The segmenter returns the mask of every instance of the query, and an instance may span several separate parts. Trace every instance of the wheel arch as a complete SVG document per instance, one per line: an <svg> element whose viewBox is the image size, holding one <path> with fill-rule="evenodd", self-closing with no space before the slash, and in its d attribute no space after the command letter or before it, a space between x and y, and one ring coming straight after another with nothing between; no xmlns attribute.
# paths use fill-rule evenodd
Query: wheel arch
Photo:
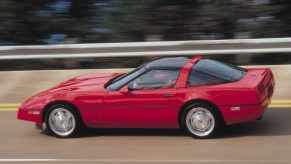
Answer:
<svg viewBox="0 0 291 164"><path fill-rule="evenodd" d="M178 116L178 123L181 128L182 128L182 119L184 111L188 108L187 107L193 104L198 103L206 104L213 108L216 112L221 121L223 121L223 125L225 122L225 121L221 112L217 105L216 105L210 101L209 100L201 99L194 99L190 100L184 103L180 108Z"/></svg>
<svg viewBox="0 0 291 164"><path fill-rule="evenodd" d="M73 104L67 101L63 100L57 100L50 102L43 108L42 117L42 122L45 122L45 118L49 108L50 108L55 105L60 104L69 106L75 111L82 122L84 124L81 114L78 108Z"/></svg>

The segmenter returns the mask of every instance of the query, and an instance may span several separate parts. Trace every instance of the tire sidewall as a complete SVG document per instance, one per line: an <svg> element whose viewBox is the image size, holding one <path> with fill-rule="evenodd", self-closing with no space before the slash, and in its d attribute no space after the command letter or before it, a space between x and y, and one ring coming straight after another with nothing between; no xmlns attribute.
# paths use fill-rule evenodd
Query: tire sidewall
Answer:
<svg viewBox="0 0 291 164"><path fill-rule="evenodd" d="M182 127L185 132L190 135L194 138L202 139L206 138L210 138L214 137L217 133L219 129L221 122L219 117L217 111L210 106L210 105L203 103L194 103L196 104L189 105L184 111L182 117ZM189 130L186 123L186 119L187 115L193 108L198 108L196 107L200 107L204 108L209 111L213 115L214 119L214 127L212 131L209 134L205 136L200 136L196 135Z"/></svg>
<svg viewBox="0 0 291 164"><path fill-rule="evenodd" d="M68 138L74 136L80 128L80 119L77 113L74 108L73 108L70 106L62 104L58 104L56 105L52 105L54 106L50 107L46 113L45 117L45 121L47 129L47 131L51 134L52 134L59 138ZM51 128L49 123L49 119L51 112L58 108L63 108L71 112L74 117L75 121L75 127L73 131L70 134L63 136L64 135L60 135L54 132Z"/></svg>

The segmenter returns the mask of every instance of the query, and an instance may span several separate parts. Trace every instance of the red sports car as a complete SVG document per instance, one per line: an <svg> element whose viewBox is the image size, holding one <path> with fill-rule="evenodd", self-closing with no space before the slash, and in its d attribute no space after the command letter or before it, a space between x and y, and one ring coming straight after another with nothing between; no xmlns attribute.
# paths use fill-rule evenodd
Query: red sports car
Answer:
<svg viewBox="0 0 291 164"><path fill-rule="evenodd" d="M236 124L253 120L260 119L271 100L275 84L273 75L270 69L266 68L254 68L246 69L216 61L199 57L195 57L191 59L183 57L174 57L172 58L164 58L153 61L143 65L126 74L112 73L100 73L73 78L54 87L36 95L24 102L20 107L18 113L18 118L24 120L35 122L37 127L42 129L44 122L48 131L58 137L69 137L75 134L79 131L81 127L96 128L183 128L191 135L196 138L204 138L212 136L224 125Z"/></svg>

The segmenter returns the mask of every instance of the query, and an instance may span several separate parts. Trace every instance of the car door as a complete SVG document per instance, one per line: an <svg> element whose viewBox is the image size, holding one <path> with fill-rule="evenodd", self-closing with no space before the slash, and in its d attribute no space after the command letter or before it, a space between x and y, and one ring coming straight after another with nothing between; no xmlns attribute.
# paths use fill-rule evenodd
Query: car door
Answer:
<svg viewBox="0 0 291 164"><path fill-rule="evenodd" d="M119 91L110 91L105 97L102 104L101 117L100 115L99 125L100 127L133 128L173 128L178 127L177 119L179 110L179 100L176 95L176 91L175 84L180 70L172 69L174 70L151 70L134 79L126 85Z"/></svg>

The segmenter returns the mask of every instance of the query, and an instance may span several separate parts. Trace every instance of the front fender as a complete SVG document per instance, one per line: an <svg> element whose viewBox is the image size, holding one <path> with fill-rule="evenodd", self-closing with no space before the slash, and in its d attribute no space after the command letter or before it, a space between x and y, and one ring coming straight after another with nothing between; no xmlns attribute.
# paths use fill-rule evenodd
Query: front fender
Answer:
<svg viewBox="0 0 291 164"><path fill-rule="evenodd" d="M19 109L18 110L17 118L23 120L30 121L34 122L38 124L42 124L44 121L42 115L43 117L43 111L47 104L48 104L51 102L58 100L66 99L67 98L66 93L52 93L50 94L42 92L38 94L33 96L20 105ZM63 97L62 98L62 99L59 98Z"/></svg>

